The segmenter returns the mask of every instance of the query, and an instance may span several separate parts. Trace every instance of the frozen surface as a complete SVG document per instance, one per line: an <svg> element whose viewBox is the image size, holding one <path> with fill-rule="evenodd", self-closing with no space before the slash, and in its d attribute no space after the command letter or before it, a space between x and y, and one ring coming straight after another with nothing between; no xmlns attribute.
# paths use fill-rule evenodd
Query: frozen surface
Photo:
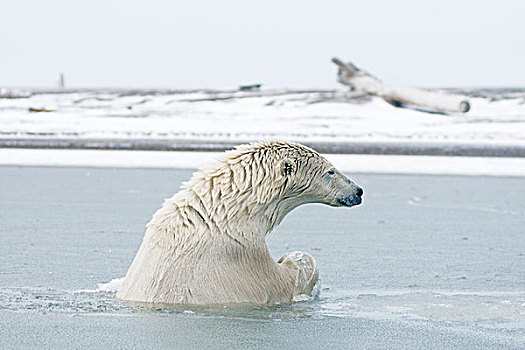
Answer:
<svg viewBox="0 0 525 350"><path fill-rule="evenodd" d="M17 165L84 167L158 168L169 168L182 169L199 168L214 160L220 154L213 152L184 152L105 150L63 150L41 149L0 149L0 165ZM371 155L328 154L323 155L328 159L340 170L352 173L415 174L453 175L517 176L525 178L525 158L483 157L410 156Z"/></svg>
<svg viewBox="0 0 525 350"><path fill-rule="evenodd" d="M477 90L456 92L467 95L472 107L467 114L439 115L394 107L379 98L368 99L351 102L344 98L344 91L314 91L264 90L260 92L206 91L98 91L42 92L28 98L12 99L0 99L0 139L55 138L82 139L219 140L244 142L265 139L274 139L315 142L410 142L459 143L525 145L525 90L502 90L489 91ZM45 108L53 112L31 113L28 108Z"/></svg>
<svg viewBox="0 0 525 350"><path fill-rule="evenodd" d="M164 199L174 193L191 174L189 170L157 169L12 167L2 166L0 174L0 347L89 348L289 348L522 349L525 345L525 221L525 183L522 178L349 174L365 191L363 205L351 209L309 205L294 210L270 236L268 242L272 255L277 258L290 251L300 250L312 253L320 269L321 289L317 300L298 302L290 306L222 308L171 308L158 305L135 305L115 300L113 292L129 266L143 237L145 224Z"/></svg>

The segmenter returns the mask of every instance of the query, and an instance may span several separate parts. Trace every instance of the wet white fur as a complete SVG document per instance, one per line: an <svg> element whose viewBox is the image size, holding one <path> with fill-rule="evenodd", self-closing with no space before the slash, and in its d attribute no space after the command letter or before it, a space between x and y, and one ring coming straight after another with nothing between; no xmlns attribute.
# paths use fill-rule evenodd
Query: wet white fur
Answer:
<svg viewBox="0 0 525 350"><path fill-rule="evenodd" d="M176 304L205 304L290 302L297 294L310 294L317 279L317 270L313 259L308 253L297 253L287 254L277 262L272 259L265 241L266 234L280 223L286 214L299 205L310 202L323 202L319 198L334 195L327 192L325 186L319 186L320 177L333 166L315 151L299 144L280 142L268 142L239 146L234 150L226 152L216 163L195 173L177 194L166 200L150 221L142 244L117 294L118 298L135 301ZM283 170L291 167L291 173Z"/></svg>

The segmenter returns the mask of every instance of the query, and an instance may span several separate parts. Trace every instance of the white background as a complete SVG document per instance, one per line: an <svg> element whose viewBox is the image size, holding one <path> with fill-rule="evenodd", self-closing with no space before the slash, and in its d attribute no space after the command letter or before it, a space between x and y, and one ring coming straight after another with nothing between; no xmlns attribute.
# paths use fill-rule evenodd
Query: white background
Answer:
<svg viewBox="0 0 525 350"><path fill-rule="evenodd" d="M18 0L2 2L0 14L0 86L44 87L56 86L59 72L65 72L68 87L122 87L217 88L259 82L269 86L302 88L313 87L335 88L335 67L329 60L334 55L351 60L391 84L435 87L458 86L525 86L525 30L525 1L511 1L420 1L361 1L175 1L99 0L83 1L61 0Z"/></svg>

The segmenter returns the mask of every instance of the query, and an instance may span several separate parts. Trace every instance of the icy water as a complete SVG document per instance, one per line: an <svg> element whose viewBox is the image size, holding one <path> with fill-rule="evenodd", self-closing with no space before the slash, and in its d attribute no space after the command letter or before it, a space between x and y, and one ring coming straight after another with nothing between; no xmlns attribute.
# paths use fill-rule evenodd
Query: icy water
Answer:
<svg viewBox="0 0 525 350"><path fill-rule="evenodd" d="M364 204L351 209L309 205L293 211L269 237L268 244L276 259L287 251L304 250L314 255L320 268L321 288L318 298L285 306L251 307L170 308L157 305L138 305L115 300L113 292L98 289L97 285L124 276L142 239L145 225L164 198L170 196L192 172L188 170L0 167L0 348L268 348L331 348L522 349L525 345L525 179L513 178L372 175L363 174L349 175L365 189Z"/></svg>

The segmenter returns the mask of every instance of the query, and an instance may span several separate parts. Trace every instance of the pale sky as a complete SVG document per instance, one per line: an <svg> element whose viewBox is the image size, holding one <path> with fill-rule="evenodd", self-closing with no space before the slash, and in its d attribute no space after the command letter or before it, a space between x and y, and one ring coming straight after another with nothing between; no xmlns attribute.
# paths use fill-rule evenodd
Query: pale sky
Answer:
<svg viewBox="0 0 525 350"><path fill-rule="evenodd" d="M4 0L0 12L0 86L29 87L56 87L59 72L64 72L68 87L104 87L213 88L236 87L241 84L258 83L273 87L306 88L336 88L336 66L329 61L333 55L351 61L374 74L387 83L397 85L440 87L508 86L525 87L525 1L448 1L402 0L362 1L228 1L93 0L89 1L61 0Z"/></svg>

